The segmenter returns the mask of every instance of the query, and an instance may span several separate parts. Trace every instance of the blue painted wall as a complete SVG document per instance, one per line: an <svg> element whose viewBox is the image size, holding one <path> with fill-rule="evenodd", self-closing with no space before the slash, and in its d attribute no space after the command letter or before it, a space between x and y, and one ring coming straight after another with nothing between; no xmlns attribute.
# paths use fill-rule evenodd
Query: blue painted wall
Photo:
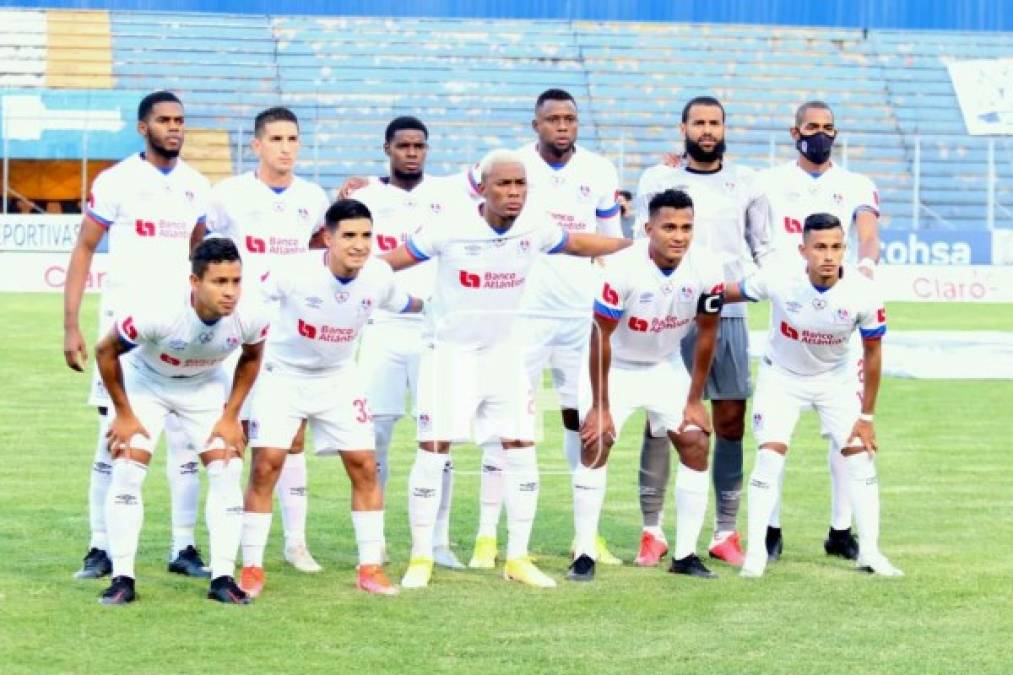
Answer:
<svg viewBox="0 0 1013 675"><path fill-rule="evenodd" d="M625 0L375 0L369 3L353 0L118 0L108 2L89 0L0 0L0 6L12 7L141 10L162 12L185 11L223 12L253 14L300 14L386 16L469 17L741 23L872 28L1013 31L1013 0L823 0L817 3L798 0L652 0L636 2Z"/></svg>

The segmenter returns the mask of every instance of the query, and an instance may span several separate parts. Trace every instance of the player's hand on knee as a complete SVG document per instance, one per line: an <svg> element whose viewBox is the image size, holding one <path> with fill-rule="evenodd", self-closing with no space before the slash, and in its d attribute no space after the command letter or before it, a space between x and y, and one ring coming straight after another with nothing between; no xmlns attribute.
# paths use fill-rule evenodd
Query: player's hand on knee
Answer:
<svg viewBox="0 0 1013 675"><path fill-rule="evenodd" d="M221 417L213 428L206 442L209 449L213 449L216 443L215 439L219 439L219 442L226 452L226 457L233 455L243 458L246 440L241 423L237 418L229 417Z"/></svg>
<svg viewBox="0 0 1013 675"><path fill-rule="evenodd" d="M706 434L712 433L712 426L710 417L706 407L702 400L692 400L687 402L683 414L683 420L678 430L679 435L696 427Z"/></svg>
<svg viewBox="0 0 1013 675"><path fill-rule="evenodd" d="M607 452L615 441L615 429L612 417L608 408L602 408L595 406L590 409L580 429L580 435L583 450L593 452Z"/></svg>
<svg viewBox="0 0 1013 675"><path fill-rule="evenodd" d="M122 415L118 413L111 422L106 434L110 454L114 459L124 454L131 446L132 438L137 434L150 439L150 435L137 418L131 414Z"/></svg>
<svg viewBox="0 0 1013 675"><path fill-rule="evenodd" d="M860 420L855 422L849 435L848 447L860 448L872 453L878 452L878 447L875 436L875 429L872 421Z"/></svg>
<svg viewBox="0 0 1013 675"><path fill-rule="evenodd" d="M73 327L65 330L64 349L65 360L68 367L79 372L83 372L87 359L87 347L79 328Z"/></svg>

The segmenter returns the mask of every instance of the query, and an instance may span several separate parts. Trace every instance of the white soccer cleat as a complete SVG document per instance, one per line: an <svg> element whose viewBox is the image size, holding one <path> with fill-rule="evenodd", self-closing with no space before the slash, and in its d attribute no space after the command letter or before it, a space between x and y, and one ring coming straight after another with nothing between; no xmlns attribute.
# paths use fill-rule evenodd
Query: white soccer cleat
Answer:
<svg viewBox="0 0 1013 675"><path fill-rule="evenodd" d="M765 571L766 563L766 552L764 549L762 557L758 559L752 558L747 554L740 570L740 576L744 578L758 578L762 577Z"/></svg>
<svg viewBox="0 0 1013 675"><path fill-rule="evenodd" d="M436 565L449 569L460 570L466 569L465 565L460 561L449 546L436 546L433 550L433 559Z"/></svg>
<svg viewBox="0 0 1013 675"><path fill-rule="evenodd" d="M284 556L285 560L299 571L306 573L316 573L322 571L323 568L318 564L309 552L305 545L295 545L285 549Z"/></svg>
<svg viewBox="0 0 1013 675"><path fill-rule="evenodd" d="M895 567L881 554L876 554L865 556L860 554L856 567L858 570L870 573L875 575L889 577L904 577L903 571Z"/></svg>

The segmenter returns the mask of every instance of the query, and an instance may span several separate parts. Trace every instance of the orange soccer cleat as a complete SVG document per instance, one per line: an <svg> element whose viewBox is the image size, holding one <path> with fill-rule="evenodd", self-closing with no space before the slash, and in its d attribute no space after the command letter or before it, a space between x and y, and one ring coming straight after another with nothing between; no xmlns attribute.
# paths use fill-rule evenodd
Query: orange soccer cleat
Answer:
<svg viewBox="0 0 1013 675"><path fill-rule="evenodd" d="M723 536L717 537L713 539L709 548L709 554L711 558L719 559L733 566L741 567L744 563L745 559L741 546L740 537L739 533L734 531L730 533L723 533Z"/></svg>
<svg viewBox="0 0 1013 675"><path fill-rule="evenodd" d="M390 596L398 595L399 589L386 577L381 565L369 564L371 565L359 565L357 569L357 580L356 584L359 589L371 594Z"/></svg>
<svg viewBox="0 0 1013 675"><path fill-rule="evenodd" d="M239 586L250 598L257 598L261 593L265 583L265 573L263 567L248 566L244 566L241 571Z"/></svg>
<svg viewBox="0 0 1013 675"><path fill-rule="evenodd" d="M667 542L657 537L650 532L644 531L642 535L639 550L634 563L639 566L646 567L657 566L668 551Z"/></svg>

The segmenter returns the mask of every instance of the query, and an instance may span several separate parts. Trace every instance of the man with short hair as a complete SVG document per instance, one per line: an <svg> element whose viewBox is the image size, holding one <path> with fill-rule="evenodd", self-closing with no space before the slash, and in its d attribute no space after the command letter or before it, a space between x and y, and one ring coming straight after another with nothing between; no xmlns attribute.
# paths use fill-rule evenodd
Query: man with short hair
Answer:
<svg viewBox="0 0 1013 675"><path fill-rule="evenodd" d="M318 245L313 240L323 225L324 214L330 205L322 187L293 174L300 147L300 128L296 115L287 107L271 107L256 115L251 146L258 159L257 169L220 181L212 191L207 231L231 238L244 253L248 291L257 294L261 278L277 261L301 254ZM305 533L308 507L307 473L302 429L286 460L276 486L284 533L284 559L299 570L310 574L322 569L308 550ZM249 402L243 412L244 421L249 417Z"/></svg>
<svg viewBox="0 0 1013 675"><path fill-rule="evenodd" d="M164 303L138 298L136 310L120 310L115 325L96 346L96 362L115 411L106 435L114 463L106 505L113 580L101 597L102 605L122 605L136 599L134 562L143 519L142 483L165 422L171 415L178 420L180 432L189 446L197 449L210 479L205 514L210 541L211 583L206 597L226 604L246 604L250 601L233 580L235 556L242 525L241 477L243 464L244 436L238 413L258 374L268 323L267 315L246 303L239 305L243 264L233 242L217 237L199 244L193 253L189 295ZM237 348L243 349L227 397L224 392L222 362Z"/></svg>
<svg viewBox="0 0 1013 675"><path fill-rule="evenodd" d="M77 372L84 369L88 351L80 330L79 313L84 289L94 254L103 236L108 236L109 275L103 289L99 319L99 337L106 335L116 315L133 298L161 293L164 280L181 280L186 271L195 228L204 224L210 187L208 180L179 158L184 139L184 112L179 97L165 90L146 95L139 103L137 130L145 142L145 148L100 173L93 183L75 247L71 253L64 292L64 355L68 366ZM200 490L197 457L170 417L166 427L168 454L166 465L172 508L172 541L168 571L205 578L209 573L198 553L194 534ZM109 422L109 398L97 370L93 373L89 404L98 408L100 425L90 477L89 502L91 541L81 569L74 576L80 579L106 577L111 571L105 505L114 466L105 441Z"/></svg>
<svg viewBox="0 0 1013 675"><path fill-rule="evenodd" d="M421 312L422 302L397 288L389 264L371 257L372 225L370 210L356 200L338 200L326 211L323 238L327 250L307 252L276 263L262 285L265 297L278 304L276 324L269 343L263 375L252 402L249 424L253 461L246 493L242 540L243 564L240 586L254 598L261 594L265 581L263 557L272 521L271 495L296 433L304 422L309 425L318 455L339 455L351 482L352 521L358 549L357 587L365 592L386 595L398 593L383 572L383 502L374 459L374 431L365 387L354 359L361 332L375 308L398 312Z"/></svg>
<svg viewBox="0 0 1013 675"><path fill-rule="evenodd" d="M753 404L753 429L759 448L749 486L748 548L741 576L760 577L767 563L766 530L776 502L788 448L801 410L814 407L819 417L822 431L839 451L847 473L846 484L859 532L858 568L881 576L903 576L879 551L880 497L874 458L878 450L873 422L881 375L881 340L886 331L886 312L877 286L853 267L843 264L846 248L843 224L834 214L818 213L805 217L802 242L797 248L806 268L768 269L739 283L727 284L728 301L771 300L771 323ZM855 332L861 336L863 351L863 387L860 398L855 395L848 343Z"/></svg>
<svg viewBox="0 0 1013 675"><path fill-rule="evenodd" d="M409 589L428 586L432 573L433 527L441 496L442 474L452 442L497 439L505 454L504 474L508 540L504 578L539 587L552 587L556 583L532 564L527 551L540 489L534 442L534 405L531 383L523 363L523 349L512 343L513 325L530 272L542 253L564 253L585 257L606 255L627 247L629 240L566 230L556 224L545 224L541 205L525 206L527 187L525 164L519 154L499 149L486 156L481 165L483 204L462 207L447 215L447 221L417 231L401 246L383 257L397 270L437 257L438 261L435 289L427 316L426 345L420 360L418 391L418 450L409 480L409 515L412 533L412 555L401 585Z"/></svg>
<svg viewBox="0 0 1013 675"><path fill-rule="evenodd" d="M707 248L694 245L694 201L683 191L667 190L653 196L648 204L647 239L638 241L629 249L610 259L603 287L593 305L596 328L590 335L589 387L582 387L582 460L572 476L576 538L575 557L567 578L576 581L591 581L595 575L597 526L605 491L605 467L610 451L628 417L639 408L646 409L650 434L667 437L681 457L676 482L677 525L675 545L670 572L702 578L714 577L694 552L707 507L710 422L702 398L715 346L722 295L722 272L718 261ZM694 323L698 328L690 374L676 356L682 338Z"/></svg>

